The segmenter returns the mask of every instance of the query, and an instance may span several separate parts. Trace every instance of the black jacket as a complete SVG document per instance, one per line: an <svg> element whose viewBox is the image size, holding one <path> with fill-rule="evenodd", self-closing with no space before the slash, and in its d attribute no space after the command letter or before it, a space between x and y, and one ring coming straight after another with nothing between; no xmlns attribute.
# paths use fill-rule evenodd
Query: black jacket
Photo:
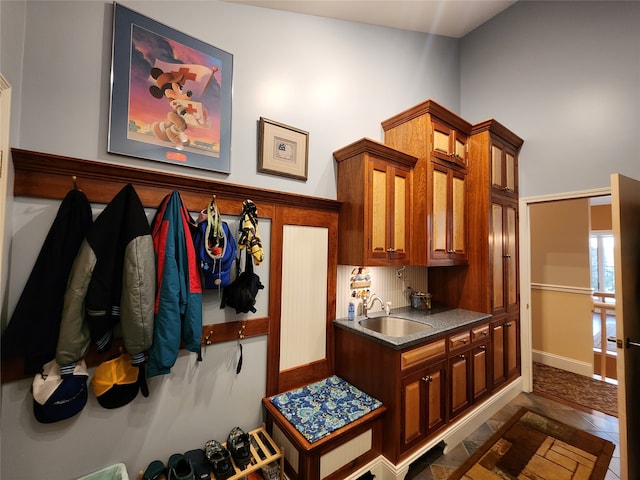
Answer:
<svg viewBox="0 0 640 480"><path fill-rule="evenodd" d="M75 189L68 192L61 204L40 251L33 268L8 325L2 336L1 350L3 358L24 356L24 373L32 375L40 372L43 365L53 359L55 355L65 290L71 267L81 244L92 223L91 207L84 193Z"/></svg>
<svg viewBox="0 0 640 480"><path fill-rule="evenodd" d="M136 357L136 363L144 360L144 353L152 344L155 286L155 256L149 223L139 198L132 185L128 184L120 191L95 220L79 250L71 271L65 297L56 354L56 359L64 376L63 367L67 367L85 356L91 343L96 343L99 351L108 349L115 325L120 327L125 347L128 353Z"/></svg>

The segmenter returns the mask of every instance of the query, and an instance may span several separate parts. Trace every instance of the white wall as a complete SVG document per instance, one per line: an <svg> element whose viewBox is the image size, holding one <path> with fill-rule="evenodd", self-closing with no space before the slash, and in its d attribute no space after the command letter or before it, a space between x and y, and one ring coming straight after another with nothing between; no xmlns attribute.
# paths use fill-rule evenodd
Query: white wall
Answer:
<svg viewBox="0 0 640 480"><path fill-rule="evenodd" d="M521 1L466 36L461 43L461 112L472 124L488 117L496 118L525 140L520 157L520 195L524 197L587 190L609 186L609 174L616 172L640 179L637 135L640 130L640 2L592 1L547 2Z"/></svg>
<svg viewBox="0 0 640 480"><path fill-rule="evenodd" d="M18 93L12 103L11 145L20 148L211 178L246 185L329 198L337 197L333 151L364 136L382 140L381 121L430 97L455 111L459 110L459 42L453 39L220 2L166 2L122 2L128 7L233 54L234 62L231 162L232 173L228 176L191 169L171 169L169 165L107 154L112 3L96 1L40 2L0 2L0 69ZM29 379L2 385L2 452L0 477L13 480L39 478L70 479L123 460L132 478L155 458L166 461L171 454L202 446L207 439L225 440L230 427L255 428L261 421L261 401L266 385L266 336L246 340L242 374L235 376L236 342L208 346L203 364L196 365L193 353L180 356L171 376L150 379L151 395L115 411L104 411L92 400L76 418L58 424L40 425L32 417ZM10 281L1 301L11 315L58 205L48 200L16 198L7 222L13 227ZM310 132L309 181L303 182L257 173L256 128L260 115ZM205 315L214 311L212 300L205 307Z"/></svg>

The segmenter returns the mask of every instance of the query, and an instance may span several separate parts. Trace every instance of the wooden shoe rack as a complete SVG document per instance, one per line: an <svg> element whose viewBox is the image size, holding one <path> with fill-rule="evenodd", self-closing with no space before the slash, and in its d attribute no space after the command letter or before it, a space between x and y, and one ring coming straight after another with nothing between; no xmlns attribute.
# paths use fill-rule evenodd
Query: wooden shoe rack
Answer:
<svg viewBox="0 0 640 480"><path fill-rule="evenodd" d="M259 428L248 432L251 440L251 463L243 470L239 469L237 465L232 461L233 466L236 473L228 479L233 480L246 478L250 480L254 478L264 478L264 480L273 480L272 478L268 478L260 475L256 476L250 475L254 472L258 472L263 468L274 462L279 462L279 475L277 479L284 480L284 449L278 447L266 431L264 424ZM226 449L226 442L222 444ZM211 479L215 478L212 472Z"/></svg>
<svg viewBox="0 0 640 480"><path fill-rule="evenodd" d="M264 424L262 426L249 432L251 443L250 449L251 453L251 462L243 471L232 461L235 474L228 478L228 480L238 480L243 479L252 480L256 479L273 480L276 478L279 480L284 480L284 448L279 448L271 437L266 431ZM277 463L279 467L279 473L276 477L262 475L261 470L268 467L271 463ZM142 480L143 471L139 471L138 480ZM210 475L211 480L217 480L212 472ZM222 444L226 449L226 442Z"/></svg>

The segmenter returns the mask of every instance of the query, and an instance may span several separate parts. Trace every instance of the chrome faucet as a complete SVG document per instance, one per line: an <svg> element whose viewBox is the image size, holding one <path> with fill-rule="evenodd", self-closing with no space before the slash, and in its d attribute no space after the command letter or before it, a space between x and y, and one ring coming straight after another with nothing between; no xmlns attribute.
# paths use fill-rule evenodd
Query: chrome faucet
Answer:
<svg viewBox="0 0 640 480"><path fill-rule="evenodd" d="M386 315L389 315L390 307L392 302L384 302L380 297L375 294L370 295L372 296L365 296L363 299L363 314L366 318L368 316L368 312L374 305L375 301L379 302L381 307L385 312Z"/></svg>

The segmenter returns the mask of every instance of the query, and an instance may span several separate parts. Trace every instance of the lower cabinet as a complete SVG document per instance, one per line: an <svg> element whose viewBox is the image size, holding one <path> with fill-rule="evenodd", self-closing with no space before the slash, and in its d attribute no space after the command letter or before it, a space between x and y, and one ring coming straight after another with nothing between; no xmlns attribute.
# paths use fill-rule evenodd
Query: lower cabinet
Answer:
<svg viewBox="0 0 640 480"><path fill-rule="evenodd" d="M422 446L430 438L476 404L486 399L492 393L493 367L495 358L500 358L503 372L509 371L515 350L511 347L512 335L509 327L495 323L487 321L465 328L460 328L423 344L402 350L398 350L345 328L334 328L336 374L371 395L381 400L387 409L383 422L382 454L396 464ZM501 352L494 355L492 340L500 344ZM499 333L496 338L492 339L492 330Z"/></svg>
<svg viewBox="0 0 640 480"><path fill-rule="evenodd" d="M402 402L401 409L402 427L401 436L402 442L401 449L405 450L419 443L429 435L444 425L446 420L446 381L446 362L442 361L418 371L403 378L401 383L402 393Z"/></svg>
<svg viewBox="0 0 640 480"><path fill-rule="evenodd" d="M491 331L493 358L492 379L492 385L494 389L501 386L509 380L516 377L520 374L519 329L519 319L517 315L512 315L499 318L491 322Z"/></svg>

